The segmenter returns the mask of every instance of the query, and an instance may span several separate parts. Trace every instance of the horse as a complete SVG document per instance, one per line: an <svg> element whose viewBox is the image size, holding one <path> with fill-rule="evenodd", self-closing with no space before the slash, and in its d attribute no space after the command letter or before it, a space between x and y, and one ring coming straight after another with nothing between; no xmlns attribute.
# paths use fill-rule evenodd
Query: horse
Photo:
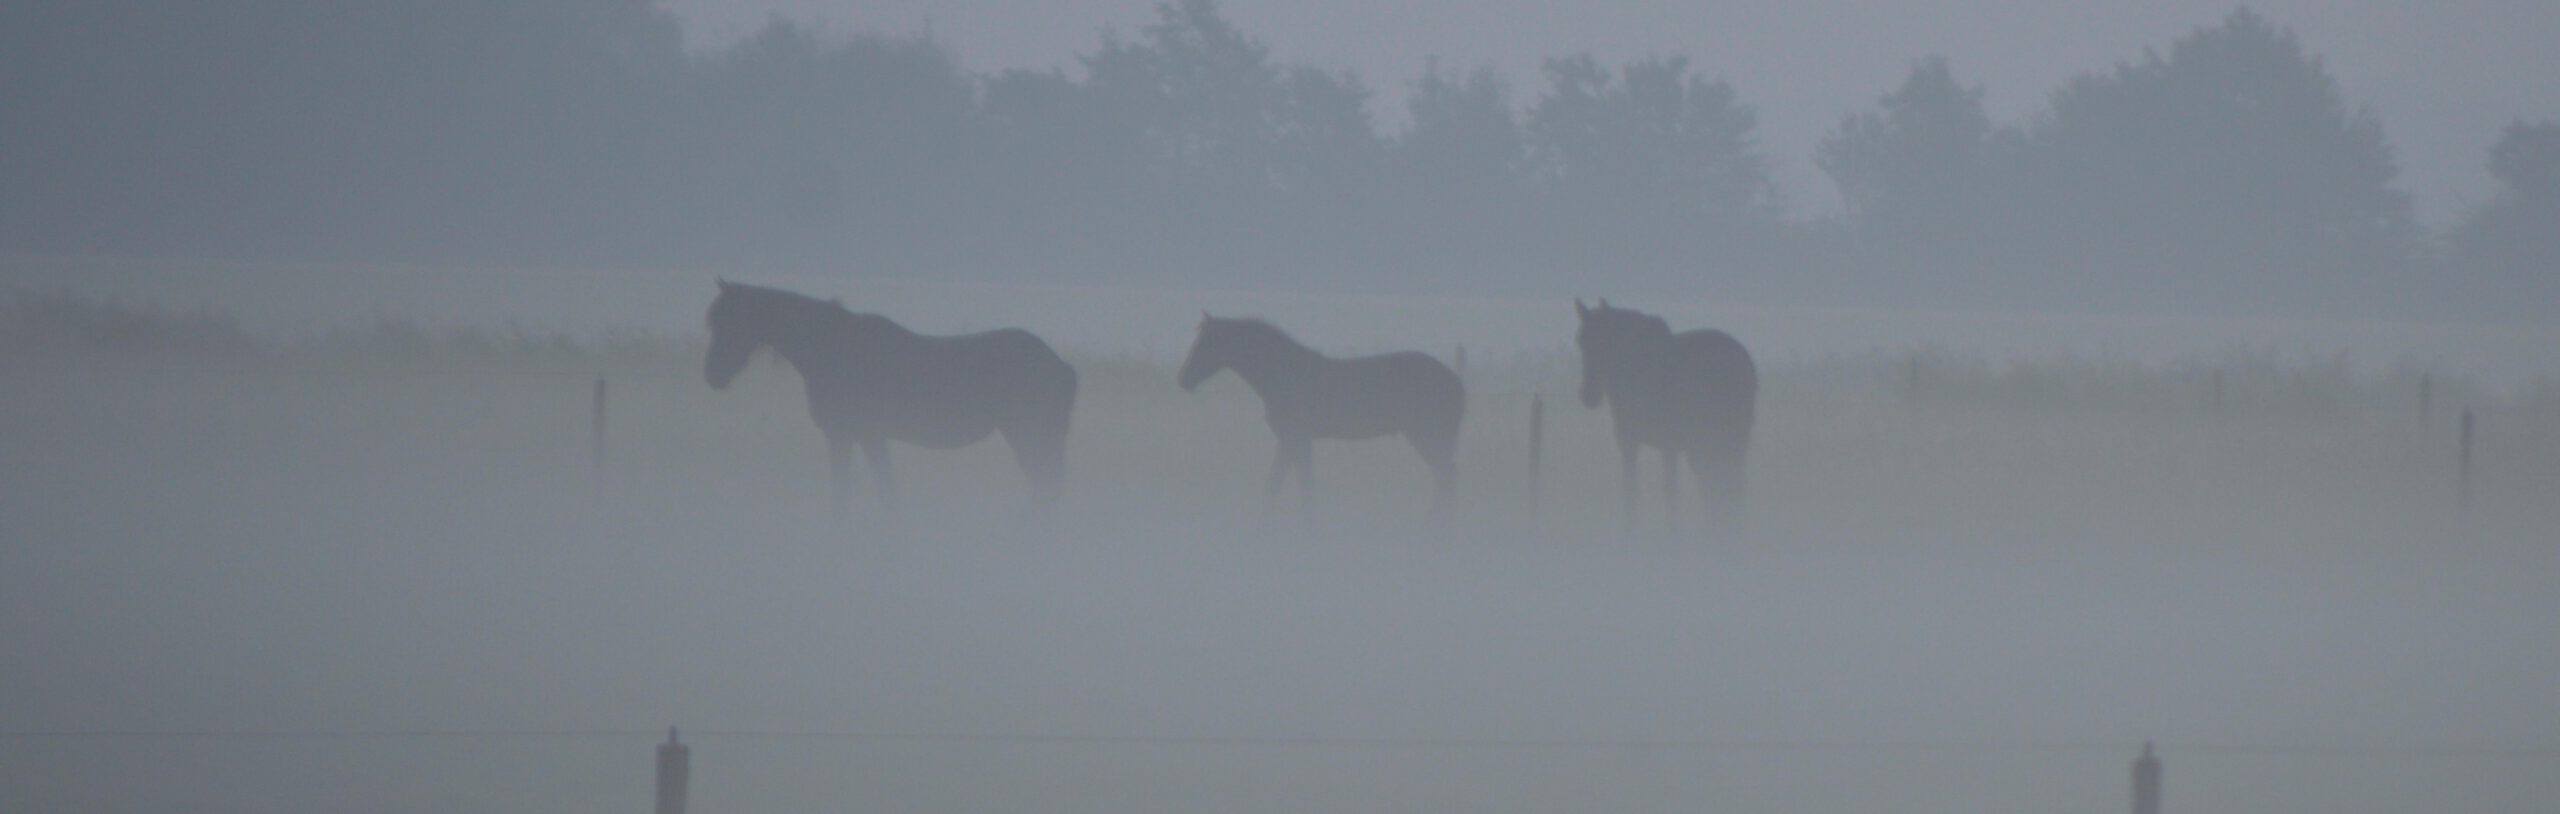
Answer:
<svg viewBox="0 0 2560 814"><path fill-rule="evenodd" d="M1758 374L1751 356L1741 343L1723 331L1704 329L1674 333L1662 317L1612 306L1603 298L1596 309L1575 300L1579 324L1576 341L1581 357L1580 399L1587 409L1608 404L1621 461L1623 491L1622 531L1632 534L1637 500L1637 458L1642 447L1651 446L1662 452L1667 525L1676 532L1679 526L1678 464L1684 455L1697 478L1711 523L1720 516L1739 523L1745 489L1745 465L1758 388Z"/></svg>
<svg viewBox="0 0 2560 814"><path fill-rule="evenodd" d="M770 347L802 375L811 415L827 439L835 505L841 517L850 498L851 452L860 447L872 471L883 509L894 514L898 503L887 441L894 440L932 449L954 449L1000 432L1031 484L1031 512L1053 509L1063 489L1066 441L1078 383L1076 371L1045 342L1025 330L1010 328L948 337L919 334L881 315L849 311L838 301L822 300L789 291L721 280L707 316L712 339L704 363L705 381L716 390L727 388L758 348Z"/></svg>
<svg viewBox="0 0 2560 814"><path fill-rule="evenodd" d="M1277 441L1277 452L1266 483L1265 507L1268 511L1289 471L1295 469L1302 513L1312 514L1312 441L1318 438L1352 440L1391 435L1403 435L1434 473L1433 514L1437 520L1446 521L1456 475L1454 457L1466 397L1460 379L1450 367L1428 354L1412 351L1335 359L1305 346L1274 325L1260 319L1212 317L1204 311L1195 339L1178 374L1178 386L1189 392L1222 370L1233 369L1263 400L1267 422Z"/></svg>

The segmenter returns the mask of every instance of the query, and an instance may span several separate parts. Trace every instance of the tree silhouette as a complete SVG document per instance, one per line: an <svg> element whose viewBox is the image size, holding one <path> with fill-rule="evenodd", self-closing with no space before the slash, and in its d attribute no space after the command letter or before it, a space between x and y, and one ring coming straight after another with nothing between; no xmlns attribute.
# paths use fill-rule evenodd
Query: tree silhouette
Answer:
<svg viewBox="0 0 2560 814"><path fill-rule="evenodd" d="M1461 75L1446 71L1432 60L1406 100L1410 124L1390 148L1391 208L1382 223L1402 237L1398 255L1406 264L1435 269L1463 269L1472 276L1515 283L1528 272L1520 266L1523 242L1531 234L1527 203L1532 189L1527 178L1527 145L1506 83L1491 70L1479 68Z"/></svg>
<svg viewBox="0 0 2560 814"><path fill-rule="evenodd" d="M1587 53L1548 60L1521 100L1501 75L1428 67L1410 88L1407 129L1382 136L1369 84L1350 72L1282 63L1209 0L1165 0L1135 33L1107 33L1072 66L975 76L927 35L827 35L779 22L729 46L688 54L674 18L651 0L460 0L445 4L246 0L219 4L95 0L0 7L0 250L334 260L777 267L875 274L1439 290L1484 284L1545 292L1597 288L1680 296L1744 287L1794 298L1918 294L1991 305L2314 311L2408 289L2421 240L2377 119L2353 106L2290 32L2244 9L2138 60L2072 79L2030 122L1999 128L1943 58L1924 58L1871 109L1849 114L1814 150L1847 210L1837 220L1787 223L1741 93L1673 55L1608 66ZM2551 277L2554 125L2516 125L2488 159L2505 189L2446 234L2444 278L2527 292Z"/></svg>
<svg viewBox="0 0 2560 814"><path fill-rule="evenodd" d="M2379 123L2369 111L2348 108L2324 66L2304 52L2292 33L2245 9L2176 41L2167 55L2076 78L2052 96L2050 111L2031 128L2024 210L2036 216L2026 232L2042 255L2029 262L2107 272L2120 294L2146 300L2207 298L2241 306L2338 301L2406 266L2419 236L2406 195L2392 186L2397 169Z"/></svg>
<svg viewBox="0 0 2560 814"><path fill-rule="evenodd" d="M1613 75L1588 54L1546 61L1547 90L1531 108L1525 125L1532 173L1546 191L1546 221L1559 231L1557 263L1622 263L1651 285L1672 285L1701 271L1710 257L1736 250L1734 244L1775 222L1776 187L1751 138L1757 116L1728 84L1695 74L1684 57L1639 58Z"/></svg>
<svg viewBox="0 0 2560 814"><path fill-rule="evenodd" d="M1522 131L1511 104L1509 85L1489 69L1477 69L1461 77L1441 71L1435 60L1416 84L1407 104L1411 125L1397 142L1398 161L1414 185L1446 188L1466 186L1455 198L1478 199L1485 194L1516 195L1527 153Z"/></svg>
<svg viewBox="0 0 2560 814"><path fill-rule="evenodd" d="M2551 303L2560 301L2560 122L2527 123L2511 122L2491 151L2487 167L2503 187L2493 200L2466 213L2448 235L2447 242L2455 280L2475 292L2465 307L2487 307L2501 313L2540 319L2553 318Z"/></svg>
<svg viewBox="0 0 2560 814"><path fill-rule="evenodd" d="M1100 51L1083 59L1094 88L1116 111L1137 121L1154 151L1176 171L1232 188L1261 186L1276 140L1275 115L1283 103L1279 69L1269 60L1267 47L1233 27L1219 12L1214 0L1175 0L1157 6L1158 17L1134 43L1107 34Z"/></svg>
<svg viewBox="0 0 2560 814"><path fill-rule="evenodd" d="M1287 69L1281 81L1281 106L1277 113L1270 180L1281 198L1281 219L1295 228L1277 241L1276 254L1292 268L1328 269L1346 276L1374 263L1381 237L1379 195L1385 148L1367 108L1371 93L1355 75L1300 66Z"/></svg>
<svg viewBox="0 0 2560 814"><path fill-rule="evenodd" d="M1816 149L1815 162L1837 186L1852 232L1859 240L1859 263L1939 276L1964 275L1990 258L1988 226L1994 205L1993 127L1983 105L1983 89L1958 84L1945 58L1930 57L1916 63L1900 88L1881 97L1878 110L1849 115Z"/></svg>
<svg viewBox="0 0 2560 814"><path fill-rule="evenodd" d="M935 266L937 245L916 239L939 232L963 202L984 129L977 110L976 87L945 46L925 38L863 34L832 42L787 21L778 21L699 64L683 94L684 125L697 141L691 164L709 223L720 229L729 251L763 264L795 266L849 265L927 271Z"/></svg>
<svg viewBox="0 0 2560 814"><path fill-rule="evenodd" d="M2488 166L2494 177L2502 183L2509 194L2521 200L2549 203L2560 199L2560 122L2527 123L2517 121L2511 123L2493 148Z"/></svg>

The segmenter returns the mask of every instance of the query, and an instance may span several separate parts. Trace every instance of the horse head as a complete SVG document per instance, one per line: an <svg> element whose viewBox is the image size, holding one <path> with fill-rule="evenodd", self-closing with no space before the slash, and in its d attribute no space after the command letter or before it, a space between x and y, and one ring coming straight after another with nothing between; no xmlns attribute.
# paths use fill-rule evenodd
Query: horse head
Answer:
<svg viewBox="0 0 2560 814"><path fill-rule="evenodd" d="M765 332L768 320L757 303L756 291L751 287L722 280L718 281L719 291L706 316L711 338L704 365L705 381L715 389L725 389L745 367L753 352L769 342Z"/></svg>
<svg viewBox="0 0 2560 814"><path fill-rule="evenodd" d="M1178 374L1178 385L1187 392L1195 390L1197 386L1226 367L1227 361L1222 322L1203 311L1195 339Z"/></svg>
<svg viewBox="0 0 2560 814"><path fill-rule="evenodd" d="M1579 324L1575 340L1581 356L1583 374L1579 395L1586 408L1598 408L1629 366L1642 357L1649 342L1670 336L1667 322L1659 317L1633 310L1613 307L1603 298L1596 307L1588 307L1578 297L1575 302Z"/></svg>

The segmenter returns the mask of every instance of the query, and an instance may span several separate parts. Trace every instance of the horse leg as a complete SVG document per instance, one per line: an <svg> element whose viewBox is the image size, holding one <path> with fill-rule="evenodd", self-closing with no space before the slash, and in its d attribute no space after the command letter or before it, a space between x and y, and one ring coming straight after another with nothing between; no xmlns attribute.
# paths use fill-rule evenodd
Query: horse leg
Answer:
<svg viewBox="0 0 2560 814"><path fill-rule="evenodd" d="M865 457L873 473L884 513L894 515L898 513L898 498L890 458L890 452L886 437L873 437L862 440L862 446Z"/></svg>
<svg viewBox="0 0 2560 814"><path fill-rule="evenodd" d="M830 465L832 507L835 518L840 522L848 518L852 475L851 460L853 445L852 439L840 433L826 433Z"/></svg>
<svg viewBox="0 0 2560 814"><path fill-rule="evenodd" d="M1661 454L1664 478L1663 488L1666 506L1666 521L1668 532L1676 537L1680 529L1679 508L1680 500L1679 467L1681 452L1675 448L1664 447Z"/></svg>
<svg viewBox="0 0 2560 814"><path fill-rule="evenodd" d="M1060 499L1063 487L1065 434L1048 432L1043 428L1006 427L1002 429L1007 443L1030 482L1032 497L1030 511L1044 513L1053 510Z"/></svg>
<svg viewBox="0 0 2560 814"><path fill-rule="evenodd" d="M1408 434L1408 440L1432 471L1434 478L1434 492L1432 515L1435 521L1444 524L1449 520L1455 477L1454 455L1455 433Z"/></svg>
<svg viewBox="0 0 2560 814"><path fill-rule="evenodd" d="M1275 511L1279 493L1288 471L1293 464L1292 449L1289 439L1283 437L1276 443L1273 463L1266 482L1265 498L1263 506L1263 514L1266 519Z"/></svg>
<svg viewBox="0 0 2560 814"><path fill-rule="evenodd" d="M1619 444L1622 464L1622 520L1621 537L1633 538L1634 532L1633 519L1636 511L1638 482L1637 473L1637 457L1640 447L1631 441L1621 440Z"/></svg>
<svg viewBox="0 0 2560 814"><path fill-rule="evenodd" d="M1702 498L1707 507L1709 533L1719 536L1738 534L1747 528L1748 517L1744 506L1746 449L1737 445L1692 454L1690 458Z"/></svg>
<svg viewBox="0 0 2560 814"><path fill-rule="evenodd" d="M1746 442L1737 442L1725 455L1726 461L1723 468L1726 482L1724 492L1726 496L1723 514L1727 519L1727 526L1737 535L1748 531L1749 519L1747 500L1748 482L1746 465L1748 448Z"/></svg>
<svg viewBox="0 0 2560 814"><path fill-rule="evenodd" d="M1296 468L1302 515L1311 523L1313 518L1312 445L1312 438L1299 439L1295 446Z"/></svg>

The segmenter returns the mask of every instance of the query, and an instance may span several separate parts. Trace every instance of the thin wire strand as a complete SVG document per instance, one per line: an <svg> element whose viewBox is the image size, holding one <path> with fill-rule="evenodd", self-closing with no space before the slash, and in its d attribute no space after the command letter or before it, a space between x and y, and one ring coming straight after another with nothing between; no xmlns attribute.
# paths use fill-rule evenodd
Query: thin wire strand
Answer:
<svg viewBox="0 0 2560 814"><path fill-rule="evenodd" d="M2131 752L2131 742L1914 740L1886 741L1816 740L1650 740L1528 738L1074 734L1066 733L993 733L711 728L681 730L686 740L811 741L1018 745L1353 749L1425 751L1594 751L1787 752L2015 754L2087 753L2112 754ZM631 740L663 738L666 729L326 730L0 730L0 741L116 740ZM2560 759L2560 747L2512 747L2459 745L2224 743L2163 741L2156 745L2161 752L2266 756L2338 756Z"/></svg>

